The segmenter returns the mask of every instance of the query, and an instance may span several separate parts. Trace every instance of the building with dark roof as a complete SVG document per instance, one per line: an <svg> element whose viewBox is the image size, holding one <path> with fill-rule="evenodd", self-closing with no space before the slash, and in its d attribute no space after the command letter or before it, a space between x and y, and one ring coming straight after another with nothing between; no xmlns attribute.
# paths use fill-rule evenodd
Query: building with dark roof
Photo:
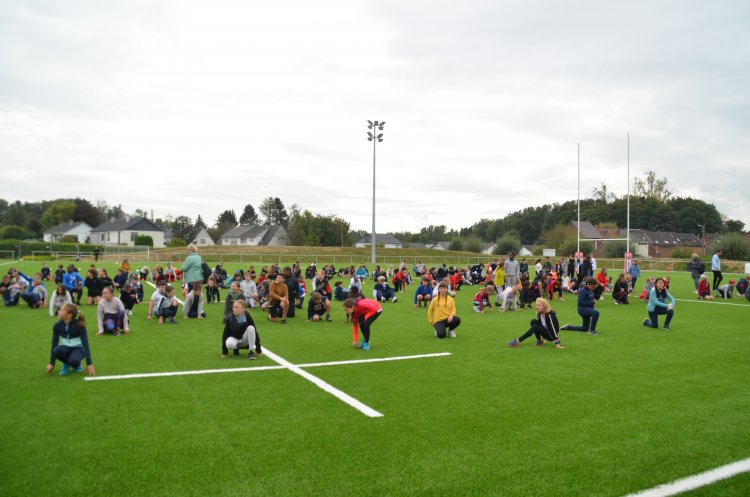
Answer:
<svg viewBox="0 0 750 497"><path fill-rule="evenodd" d="M50 228L43 233L43 240L46 242L53 242L61 240L64 236L75 236L79 243L85 243L92 231L92 227L84 222L67 222Z"/></svg>
<svg viewBox="0 0 750 497"><path fill-rule="evenodd" d="M141 236L149 236L153 239L153 248L161 248L165 246L164 239L164 231L152 222L146 218L128 218L119 220L112 219L98 226L91 230L91 243L97 244L134 246L136 237Z"/></svg>
<svg viewBox="0 0 750 497"><path fill-rule="evenodd" d="M220 245L270 246L282 246L287 245L288 234L282 225L263 226L245 225L239 225L229 230L220 236L218 243Z"/></svg>
<svg viewBox="0 0 750 497"><path fill-rule="evenodd" d="M384 246L384 248L403 248L403 243L392 235L387 233L385 234L376 234L376 244ZM354 245L355 247L360 248L366 247L371 245L371 234L367 234L358 240Z"/></svg>

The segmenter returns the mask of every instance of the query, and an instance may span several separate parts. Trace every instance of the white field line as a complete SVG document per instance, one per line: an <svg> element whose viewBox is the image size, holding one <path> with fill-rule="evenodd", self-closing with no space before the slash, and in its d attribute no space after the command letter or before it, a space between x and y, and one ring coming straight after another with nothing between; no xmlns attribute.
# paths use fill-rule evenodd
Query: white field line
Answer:
<svg viewBox="0 0 750 497"><path fill-rule="evenodd" d="M83 378L86 381L125 380L130 379L179 376L197 375L223 373L247 372L256 371L286 369L280 365L278 366L266 366L238 368L229 368L205 370L195 370L149 373L127 374L120 375L98 376L87 376Z"/></svg>
<svg viewBox="0 0 750 497"><path fill-rule="evenodd" d="M8 262L0 263L0 266L4 265L8 265L13 264L19 262L16 260L15 260Z"/></svg>
<svg viewBox="0 0 750 497"><path fill-rule="evenodd" d="M743 307L750 307L750 305L744 304L735 303L727 302L723 302L712 300L711 301L686 299L680 299L676 298L675 301L696 303L720 305L740 306Z"/></svg>
<svg viewBox="0 0 750 497"><path fill-rule="evenodd" d="M624 497L668 497L708 485L724 479L730 478L742 473L750 472L750 458L739 461L682 479L678 480L636 493L630 494Z"/></svg>
<svg viewBox="0 0 750 497"><path fill-rule="evenodd" d="M131 379L196 375L261 371L269 370L288 369L284 366L280 365L274 366L247 367L239 368L229 368L179 371L114 375L104 376L87 376L83 378L87 381L126 380ZM445 352L441 353L389 357L355 360L336 361L302 364L296 365L301 368L321 367L330 366L347 365L363 363L384 362L414 359L447 356L452 354Z"/></svg>
<svg viewBox="0 0 750 497"><path fill-rule="evenodd" d="M383 417L384 415L359 401L342 391L336 388L319 378L305 371L300 367L287 361L281 357L264 348L264 354L276 362L298 375L311 382L320 388L369 417Z"/></svg>

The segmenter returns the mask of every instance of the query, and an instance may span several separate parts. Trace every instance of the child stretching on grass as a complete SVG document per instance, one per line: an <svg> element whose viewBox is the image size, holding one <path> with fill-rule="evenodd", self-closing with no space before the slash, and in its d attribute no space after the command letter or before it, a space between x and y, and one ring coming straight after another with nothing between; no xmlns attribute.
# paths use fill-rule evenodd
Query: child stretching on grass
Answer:
<svg viewBox="0 0 750 497"><path fill-rule="evenodd" d="M98 330L97 335L101 335L107 332L119 337L121 329L125 334L129 333L129 326L125 308L122 302L119 298L114 297L114 289L110 286L102 288L102 295L97 307Z"/></svg>
<svg viewBox="0 0 750 497"><path fill-rule="evenodd" d="M583 321L581 326L574 326L567 324L560 328L562 330L581 331L596 336L600 334L596 329L599 316L599 311L594 308L596 301L594 292L598 285L597 280L591 276L584 280L584 284L578 294L578 314L582 317Z"/></svg>
<svg viewBox="0 0 750 497"><path fill-rule="evenodd" d="M88 375L95 376L95 369L91 357L84 316L73 303L65 303L58 312L59 321L54 325L50 358L46 371L49 375L54 369L55 361L59 360L63 365L60 371L60 375L64 376L69 374L71 366L75 372L83 372L81 364L83 358L86 358Z"/></svg>
<svg viewBox="0 0 750 497"><path fill-rule="evenodd" d="M176 316L178 309L178 302L175 296L175 288L167 284L163 295L161 295L154 308L156 314L159 318L159 324L164 324L168 317L171 324L177 324ZM159 280L165 282L167 280Z"/></svg>
<svg viewBox="0 0 750 497"><path fill-rule="evenodd" d="M706 275L700 275L698 285L697 287L698 299L707 300L712 300L713 298L710 285L708 283Z"/></svg>
<svg viewBox="0 0 750 497"><path fill-rule="evenodd" d="M558 334L559 326L555 311L552 310L549 302L542 298L538 298L535 303L535 309L538 315L537 318L530 321L530 328L521 336L512 340L507 343L508 347L519 347L523 341L533 335L535 335L537 340L535 345L540 347L545 345L544 340L554 343L555 348L560 349L564 348L560 343Z"/></svg>
<svg viewBox="0 0 750 497"><path fill-rule="evenodd" d="M226 358L229 349L233 349L233 356L237 358L240 354L239 349L248 348L248 360L254 360L257 358L253 352L253 346L257 353L258 357L262 357L262 351L260 343L260 338L257 332L254 321L247 310L247 302L243 299L238 299L233 302L232 307L232 314L226 321L222 337L222 359Z"/></svg>
<svg viewBox="0 0 750 497"><path fill-rule="evenodd" d="M487 286L480 286L480 290L476 293L473 300L474 312L483 313L485 307L491 308L492 306L490 300L491 296L494 292L494 288L491 284Z"/></svg>
<svg viewBox="0 0 750 497"><path fill-rule="evenodd" d="M448 337L456 338L455 330L461 323L460 319L456 314L456 309L454 299L448 294L449 286L445 281L438 283L438 295L430 301L428 312L428 322L432 325L435 330L435 336L440 339L446 338L446 332Z"/></svg>
<svg viewBox="0 0 750 497"><path fill-rule="evenodd" d="M376 300L366 299L355 300L350 298L343 303L344 312L350 317L353 325L352 338L353 336L353 346L358 347L365 351L370 350L370 339L372 323L379 317L382 311L382 307ZM361 327L364 341L360 344L358 338L358 332Z"/></svg>
<svg viewBox="0 0 750 497"><path fill-rule="evenodd" d="M331 318L327 316L327 309L326 302L323 298L322 294L314 291L308 303L308 318L305 322L314 322L321 321L325 314L328 318L328 322Z"/></svg>

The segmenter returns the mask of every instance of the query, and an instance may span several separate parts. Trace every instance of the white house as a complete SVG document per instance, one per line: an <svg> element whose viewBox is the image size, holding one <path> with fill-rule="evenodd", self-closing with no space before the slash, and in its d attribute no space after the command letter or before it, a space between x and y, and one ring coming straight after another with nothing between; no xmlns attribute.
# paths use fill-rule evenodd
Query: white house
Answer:
<svg viewBox="0 0 750 497"><path fill-rule="evenodd" d="M376 234L376 245L381 245L385 248L403 248L402 242L390 234ZM371 245L371 234L367 234L358 240L354 245L355 247L359 248L363 248Z"/></svg>
<svg viewBox="0 0 750 497"><path fill-rule="evenodd" d="M220 245L237 245L256 246L260 245L267 246L283 246L287 244L288 234L282 225L260 226L241 225L233 228L221 235L219 242Z"/></svg>
<svg viewBox="0 0 750 497"><path fill-rule="evenodd" d="M153 248L162 248L165 246L164 239L164 231L146 218L132 218L134 219L115 220L111 220L98 226L91 231L91 237L90 242L95 244L135 246L136 236L149 236L153 239Z"/></svg>
<svg viewBox="0 0 750 497"><path fill-rule="evenodd" d="M43 235L44 242L53 242L58 241L65 236L76 236L79 243L85 243L92 231L92 227L84 222L72 222L68 223L64 223L53 227L45 231Z"/></svg>
<svg viewBox="0 0 750 497"><path fill-rule="evenodd" d="M531 246L525 245L523 245L519 251L518 255L521 256L526 257L534 255L531 249Z"/></svg>
<svg viewBox="0 0 750 497"><path fill-rule="evenodd" d="M192 238L194 244L198 246L211 246L215 245L215 243L205 228L201 228Z"/></svg>
<svg viewBox="0 0 750 497"><path fill-rule="evenodd" d="M496 243L492 242L485 242L480 244L480 252L485 255L492 255L497 247Z"/></svg>

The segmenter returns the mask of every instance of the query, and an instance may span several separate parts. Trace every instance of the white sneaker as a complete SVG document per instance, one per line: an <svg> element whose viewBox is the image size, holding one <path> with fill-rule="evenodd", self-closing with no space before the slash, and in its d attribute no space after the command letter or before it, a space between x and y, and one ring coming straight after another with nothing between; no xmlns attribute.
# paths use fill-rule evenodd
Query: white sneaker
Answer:
<svg viewBox="0 0 750 497"><path fill-rule="evenodd" d="M130 316L134 315L133 314L132 310L128 310L128 315Z"/></svg>
<svg viewBox="0 0 750 497"><path fill-rule="evenodd" d="M391 301L393 303L397 302L398 301L397 297L394 296Z"/></svg>
<svg viewBox="0 0 750 497"><path fill-rule="evenodd" d="M450 330L449 333L449 337L455 338L456 337L456 333L452 330Z"/></svg>

